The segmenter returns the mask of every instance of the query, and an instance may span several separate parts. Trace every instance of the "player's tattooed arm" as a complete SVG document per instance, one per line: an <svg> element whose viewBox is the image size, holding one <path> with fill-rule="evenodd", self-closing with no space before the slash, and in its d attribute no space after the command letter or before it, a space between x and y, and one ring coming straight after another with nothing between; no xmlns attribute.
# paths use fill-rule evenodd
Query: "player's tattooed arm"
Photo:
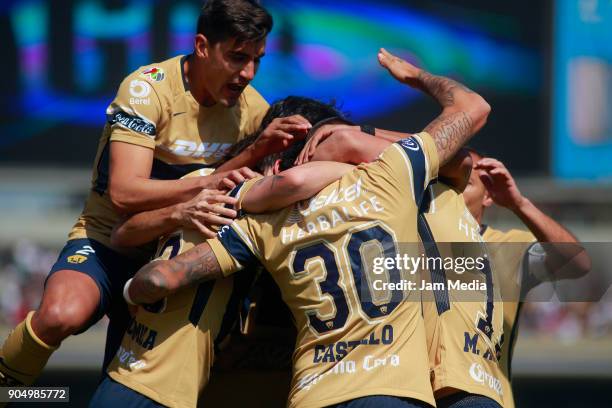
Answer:
<svg viewBox="0 0 612 408"><path fill-rule="evenodd" d="M153 303L170 295L185 287L204 281L211 280L223 277L220 265L209 244L205 242L169 260L157 260L149 263L141 268L132 279L128 289L130 299L137 304L146 304Z"/></svg>
<svg viewBox="0 0 612 408"><path fill-rule="evenodd" d="M378 55L380 64L387 69L394 78L401 82L418 89L432 96L441 106L443 110L424 130L434 138L436 144L441 166L451 159L457 152L486 122L490 109L488 103L479 95L463 85L449 78L433 75L397 57L382 48Z"/></svg>

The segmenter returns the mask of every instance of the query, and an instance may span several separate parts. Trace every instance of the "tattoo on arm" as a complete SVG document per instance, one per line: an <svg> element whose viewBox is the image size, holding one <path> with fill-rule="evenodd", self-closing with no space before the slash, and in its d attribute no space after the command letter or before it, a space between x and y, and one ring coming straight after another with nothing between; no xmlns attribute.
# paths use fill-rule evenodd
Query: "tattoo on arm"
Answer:
<svg viewBox="0 0 612 408"><path fill-rule="evenodd" d="M170 260L168 266L176 280L175 284L179 289L204 280L215 279L222 276L221 269L216 257L209 244L205 243L199 245L184 253Z"/></svg>
<svg viewBox="0 0 612 408"><path fill-rule="evenodd" d="M455 97L454 93L457 89L469 93L473 93L473 91L458 82L446 77L433 75L425 71L421 71L418 76L423 89L427 93L433 97L444 107L449 107L455 105Z"/></svg>
<svg viewBox="0 0 612 408"><path fill-rule="evenodd" d="M131 297L137 303L153 303L183 288L202 281L216 279L223 276L219 263L209 244L203 243L169 260L152 262L146 265L135 275L130 288Z"/></svg>
<svg viewBox="0 0 612 408"><path fill-rule="evenodd" d="M432 121L424 130L432 136L436 144L441 165L451 159L471 134L473 123L473 119L466 113L461 111L452 113L446 115L442 114Z"/></svg>

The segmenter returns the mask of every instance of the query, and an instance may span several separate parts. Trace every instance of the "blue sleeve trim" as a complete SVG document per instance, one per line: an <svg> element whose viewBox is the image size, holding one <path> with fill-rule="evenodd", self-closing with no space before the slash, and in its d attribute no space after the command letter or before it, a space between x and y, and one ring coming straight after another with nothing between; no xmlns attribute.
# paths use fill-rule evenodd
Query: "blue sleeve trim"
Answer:
<svg viewBox="0 0 612 408"><path fill-rule="evenodd" d="M416 204L420 207L423 197L425 189L426 163L424 152L422 147L414 137L409 137L396 142L403 150L410 160L413 176L413 188L415 195Z"/></svg>
<svg viewBox="0 0 612 408"><path fill-rule="evenodd" d="M220 242L232 257L235 259L244 267L256 264L258 260L232 227L228 226L221 229L218 234L218 238Z"/></svg>
<svg viewBox="0 0 612 408"><path fill-rule="evenodd" d="M244 181L239 184L227 194L231 197L236 197L243 186L244 185Z"/></svg>

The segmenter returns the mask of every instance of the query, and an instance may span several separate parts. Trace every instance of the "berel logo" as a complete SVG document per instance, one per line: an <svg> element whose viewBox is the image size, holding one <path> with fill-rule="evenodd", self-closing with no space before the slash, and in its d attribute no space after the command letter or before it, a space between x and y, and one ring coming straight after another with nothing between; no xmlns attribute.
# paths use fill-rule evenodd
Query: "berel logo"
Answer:
<svg viewBox="0 0 612 408"><path fill-rule="evenodd" d="M131 95L136 98L146 98L150 94L151 90L151 86L146 81L138 80L132 80L130 83L129 90Z"/></svg>

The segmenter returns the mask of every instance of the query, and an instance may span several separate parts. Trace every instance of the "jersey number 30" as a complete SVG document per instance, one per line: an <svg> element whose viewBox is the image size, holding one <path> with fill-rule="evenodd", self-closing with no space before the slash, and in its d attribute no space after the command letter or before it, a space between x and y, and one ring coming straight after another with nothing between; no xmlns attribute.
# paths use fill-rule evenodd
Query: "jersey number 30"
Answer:
<svg viewBox="0 0 612 408"><path fill-rule="evenodd" d="M342 328L346 324L349 314L349 308L347 294L340 284L340 274L337 248L324 241L317 241L296 250L291 265L293 275L297 278L308 274L309 264L317 261L323 263L325 276L317 281L322 297L332 297L335 313L330 317L322 316L318 310L310 310L306 312L311 327L319 334ZM395 257L397 252L395 243L390 233L379 224L366 229L350 233L348 241L344 251L350 265L349 267L355 286L362 312L369 318L374 319L380 318L389 314L397 307L403 296L400 291L393 291L387 298L389 302L376 304L372 300L372 295L369 291L369 284L363 281L365 269L362 254L363 246L367 244L378 244L382 249L384 257ZM399 283L401 278L398 268L388 269L388 282Z"/></svg>

